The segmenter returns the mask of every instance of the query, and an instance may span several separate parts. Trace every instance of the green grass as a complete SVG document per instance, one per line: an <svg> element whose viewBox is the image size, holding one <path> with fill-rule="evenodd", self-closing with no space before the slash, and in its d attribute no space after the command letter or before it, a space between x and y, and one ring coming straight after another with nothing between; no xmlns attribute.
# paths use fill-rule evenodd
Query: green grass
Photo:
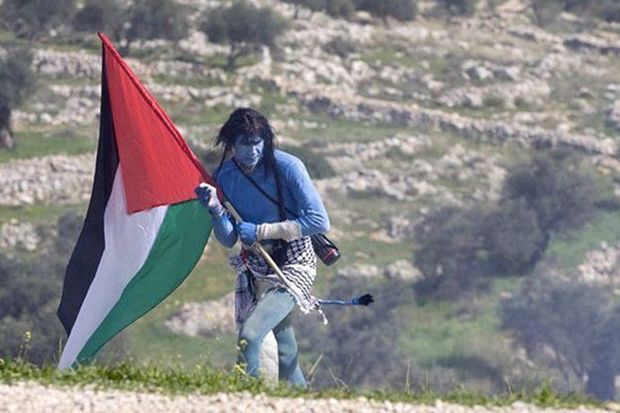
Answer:
<svg viewBox="0 0 620 413"><path fill-rule="evenodd" d="M220 333L214 337L191 337L172 332L163 324L187 302L201 302L222 297L234 289L234 272L226 263L227 250L214 243L210 248L204 261L198 265L182 285L160 304L125 330L124 335L128 341L131 358L141 365L148 364L166 367L176 365L188 368L197 363L207 362L218 367L230 366L234 362L236 355L236 337ZM360 238L338 243L344 258L334 267L326 267L321 264L316 287L318 293L325 286L326 280L333 276L339 268L358 262L360 254L365 254L369 263L377 265L385 265L398 259L410 256L409 246L405 244L392 244Z"/></svg>
<svg viewBox="0 0 620 413"><path fill-rule="evenodd" d="M162 367L177 367L186 369L198 364L208 364L220 368L227 368L234 364L236 356L236 335L219 335L213 338L193 337L175 334L171 331L161 322L142 320L134 324L129 332L130 336L129 340L132 350L132 358L141 365L152 365Z"/></svg>
<svg viewBox="0 0 620 413"><path fill-rule="evenodd" d="M0 149L0 164L11 160L28 158L47 155L58 154L74 155L96 151L96 140L77 134L76 130L72 129L62 129L58 130L34 130L20 131L16 132L14 137L16 144L13 150ZM96 136L94 129L91 136Z"/></svg>
<svg viewBox="0 0 620 413"><path fill-rule="evenodd" d="M618 130L611 126L608 122L607 115L608 106L605 102L601 102L595 106L595 109L590 113L583 113L580 111L575 114L574 117L579 129L581 133L586 133L584 130L591 129L600 134L611 138L617 141L620 141Z"/></svg>
<svg viewBox="0 0 620 413"><path fill-rule="evenodd" d="M15 41L16 39L12 31L6 30L0 30L0 44L4 45Z"/></svg>
<svg viewBox="0 0 620 413"><path fill-rule="evenodd" d="M556 76L549 81L551 89L550 102L546 110L552 109L567 114L570 121L575 124L575 133L583 133L587 129L591 129L600 134L618 140L618 132L607 124L607 112L609 108L609 101L604 96L606 92L607 85L620 82L620 78L617 74L620 68L615 62L600 61L598 57L593 57L592 65L615 65L615 67L610 67L605 76L594 76L573 71ZM592 98L579 99L579 90L584 87L591 92ZM592 108L588 112L580 104L581 99Z"/></svg>
<svg viewBox="0 0 620 413"><path fill-rule="evenodd" d="M132 363L114 367L92 366L64 376L48 371L9 362L0 367L0 380L27 379L30 375L41 381L62 384L92 382L114 387L143 388L174 392L201 391L199 387L212 386L225 392L247 388L263 391L261 387L209 368L231 366L236 353L235 338L229 335L206 338L174 334L163 324L186 302L216 299L234 289L234 273L226 264L226 254L222 247L213 244L206 258L170 297L122 333L129 345ZM410 324L399 339L399 346L418 364L430 366L448 359L479 357L489 365L498 365L506 351L500 343L507 337L500 331L496 308L502 291L513 291L522 279L493 280L491 292L474 297L463 297L452 302L406 303L397 309ZM371 238L366 224L359 224L359 219L382 223L392 214L419 210L422 205L433 205L435 198L400 203L384 196L362 195L350 197L336 197L336 204L357 214L352 223L345 225L335 222L335 226L343 232L343 240L337 240L344 258L334 267L320 267L316 286L319 291L339 268L356 263L364 263L382 266L399 259L411 259L414 242L387 243ZM411 44L403 39L378 39L373 49L361 51L361 58L374 67L377 61L428 72L451 86L463 84L460 67L465 58L501 62L501 53L492 47L504 38L483 39L468 53L443 46L444 54L430 49L439 41L430 39ZM327 126L286 131L293 139L320 144L330 143L379 141L397 134L407 136L421 132L413 128L378 122L356 122L303 111L296 119L312 121ZM61 153L76 154L95 151L96 125L89 125L84 133L81 127L46 129L31 127L16 134L17 148L12 151L0 151L0 161ZM602 239L612 244L620 240L620 223L615 212L605 212L584 227L552 241L546 256L555 258L565 268L573 268L583 261L586 252L598 248ZM582 84L587 84L595 96L602 95L608 83L614 83L614 74L598 79L576 74L566 74L549 80L552 91L550 111L557 109L575 115L579 125L616 137L605 125L604 106L598 101L596 114L584 115L564 102L575 101L575 93ZM425 131L432 139L432 145L421 148L413 157L431 162L441 157L456 143L485 154L501 156L500 163L508 165L531 152L515 144L493 145L449 135ZM170 103L166 109L177 124L185 126L222 125L232 109L228 107L207 108L199 101L183 103ZM85 205L69 206L37 206L15 208L0 206L0 223L16 218L21 221L52 222L69 209L85 211ZM225 69L225 54L203 57L182 51L140 50L136 47L131 58L140 58L146 64L154 60L174 59ZM269 117L282 117L275 108L293 100L295 96L283 96L271 89L269 83L254 80L249 90L262 96L258 109ZM83 38L52 39L44 44L60 51L86 50L96 54L100 48L99 40L93 35ZM360 166L391 172L405 170L410 159L394 151L388 163L381 157ZM156 75L155 82L185 86L208 87L218 82L195 76L191 77ZM480 109L454 109L468 116L486 117L499 112L509 112L496 103ZM517 46L542 57L547 46L509 36L509 41ZM441 182L453 192L470 192L479 182ZM547 388L523 397L551 403L559 397ZM83 85L87 80L70 78L58 79L44 78L40 87L49 84ZM41 90L28 101L54 102L58 98L49 91ZM485 400L472 393L464 392L452 396L459 402ZM252 53L236 62L241 66L257 63L258 56ZM0 43L16 42L10 32L0 31ZM434 400L438 395L428 394L411 396L411 400ZM430 20L421 24L443 30L443 22ZM227 71L228 80L233 82L235 75ZM518 396L510 394L503 401L513 400ZM463 382L472 383L467 376ZM402 397L394 394L385 397Z"/></svg>
<svg viewBox="0 0 620 413"><path fill-rule="evenodd" d="M181 286L166 299L146 315L130 326L125 333L130 346L130 353L137 363L169 367L175 365L189 367L197 363L208 361L220 368L232 364L236 356L235 337L222 334L214 338L192 337L174 333L164 325L164 322L177 312L183 304L187 302L202 301L219 298L234 289L234 272L226 265L226 250L218 245L212 237L206 259L198 265Z"/></svg>
<svg viewBox="0 0 620 413"><path fill-rule="evenodd" d="M131 357L136 363L167 367L176 365L188 368L198 363L208 362L216 367L226 367L233 364L236 356L236 337L220 333L214 337L191 337L174 333L163 324L177 312L185 302L201 302L222 297L234 289L234 271L226 265L227 251L212 240L206 259L198 265L182 285L165 300L142 318L127 328L123 334L128 341ZM398 259L407 258L411 255L410 248L406 243L392 244L361 238L338 242L343 257L336 267L326 267L321 264L317 281L316 290L319 295L329 278L340 268L360 261L360 254L367 255L365 261L377 265L385 265Z"/></svg>
<svg viewBox="0 0 620 413"><path fill-rule="evenodd" d="M401 306L398 310L402 318L408 320L408 326L399 339L399 347L405 355L418 365L429 367L452 360L458 367L458 362L465 362L469 359L476 359L486 365L499 367L503 371L510 368L509 361L513 356L503 343L506 337L502 330L497 308L503 294L516 291L526 277L493 278L490 290L486 293L473 296L469 295L450 301L429 301L423 305L412 303ZM587 224L552 240L545 255L545 259L550 259L563 269L573 271L584 259L586 253L599 247L602 240L613 246L620 240L620 224L615 211L601 211ZM473 385L475 373L469 369L459 372L468 385Z"/></svg>
<svg viewBox="0 0 620 413"><path fill-rule="evenodd" d="M405 49L396 45L387 43L380 46L383 46L368 51L364 51L361 56L361 59L370 65L376 65L378 61L381 64L387 64L398 65L408 67L414 67L419 65L419 59L417 56L413 55Z"/></svg>
<svg viewBox="0 0 620 413"><path fill-rule="evenodd" d="M229 75L234 75L227 66L228 55L224 53L218 53L207 56L198 55L184 50L176 49L163 52L160 48L141 49L133 46L130 52L130 58L138 59L144 62L148 63L164 59L173 61L174 60L180 61L222 69ZM260 62L261 58L260 54L256 53L248 53L237 58L235 70L248 66L252 66Z"/></svg>
<svg viewBox="0 0 620 413"><path fill-rule="evenodd" d="M582 263L587 252L600 248L600 244L604 241L613 246L620 241L620 222L616 211L604 212L602 211L597 213L594 219L582 227L570 231L552 240L545 254L545 258L550 258L557 262L561 269L574 270L578 265Z"/></svg>
<svg viewBox="0 0 620 413"><path fill-rule="evenodd" d="M279 114L277 108L278 105L283 105L289 102L289 99L286 97L274 92L265 90L268 86L255 82L255 86L253 88L253 92L260 95L262 99L257 109L268 118L279 117Z"/></svg>
<svg viewBox="0 0 620 413"><path fill-rule="evenodd" d="M192 77L180 76L176 76L165 74L160 74L153 75L153 80L157 83L165 85L169 85L189 87L204 88L208 88L214 86L223 86L224 84L218 80L213 78L205 77L199 75Z"/></svg>
<svg viewBox="0 0 620 413"><path fill-rule="evenodd" d="M412 243L410 246L407 242L395 243L388 243L376 240L361 237L352 239L342 243L340 247L343 257L337 265L340 267L366 261L370 264L381 266L386 265L396 260L406 258L411 258ZM368 257L364 260L359 258L360 255Z"/></svg>
<svg viewBox="0 0 620 413"><path fill-rule="evenodd" d="M237 368L229 372L215 369L207 365L196 365L190 369L163 368L156 366L137 366L131 363L124 363L113 365L89 365L66 371L58 371L51 365L40 367L18 360L0 360L0 382L9 384L26 381L58 386L93 386L99 389L117 389L168 394L211 394L223 392L228 393L247 391L253 394L264 394L277 397L303 397L309 399L331 398L348 399L363 397L374 400L412 403L419 404L433 404L439 398L447 402L471 406L477 405L490 406L507 406L517 401L521 401L543 407L554 407L575 408L580 406L601 407L603 405L580 394L561 395L547 385L532 390L517 392L507 391L501 395L489 397L462 389L448 394L440 395L429 390L417 393L407 392L363 392L339 390L319 391L298 390L284 385L274 387L249 377Z"/></svg>
<svg viewBox="0 0 620 413"><path fill-rule="evenodd" d="M29 97L25 105L21 105L26 108L28 103L35 103L39 101L48 101L56 103L61 103L67 98L60 97L54 94L48 87L52 85L61 85L74 87L78 87L90 85L100 86L100 79L93 79L74 77L68 77L58 78L54 76L46 77L43 74L38 77L37 88L35 94Z"/></svg>
<svg viewBox="0 0 620 413"><path fill-rule="evenodd" d="M390 65L413 69L432 74L435 79L446 83L454 87L466 84L458 69L466 58L462 50L458 49L440 54L435 51L429 51L429 47L437 46L445 50L446 44L436 45L435 40L429 39L421 45L396 44L392 41L384 41L377 43L377 47L365 50L361 54L360 59L376 69L381 70L382 65ZM383 81L378 81L375 86L390 86L395 87L405 92L405 96L414 92L420 92L419 88L407 82L400 82L393 84ZM385 100L401 100L401 99L383 95ZM407 102L415 99L405 98Z"/></svg>
<svg viewBox="0 0 620 413"><path fill-rule="evenodd" d="M167 104L164 108L170 115L172 120L176 125L191 126L203 126L210 124L222 125L226 120L231 112L231 108L225 107L221 107L207 108L199 102L191 101L193 102Z"/></svg>
<svg viewBox="0 0 620 413"><path fill-rule="evenodd" d="M68 212L85 213L86 209L86 204L76 205L39 205L25 206L0 206L0 223L9 222L12 218L22 222L45 223L51 223L56 222L59 217Z"/></svg>
<svg viewBox="0 0 620 413"><path fill-rule="evenodd" d="M414 133L410 127L395 125L391 123L377 122L357 122L340 118L333 118L324 114L308 114L310 115L299 116L297 120L305 120L319 124L325 124L326 128L301 128L297 131L290 131L292 137L302 141L307 141L331 143L364 142L380 141L384 138L391 137L397 134L407 133L408 134Z"/></svg>
<svg viewBox="0 0 620 413"><path fill-rule="evenodd" d="M75 32L71 33L62 33L58 36L51 38L43 38L37 42L40 47L60 52L87 52L92 54L96 54L100 53L101 47L101 43L96 33L96 32Z"/></svg>
<svg viewBox="0 0 620 413"><path fill-rule="evenodd" d="M430 301L423 305L413 303L403 306L399 309L403 319L410 320L408 331L401 336L400 347L406 355L422 366L430 366L436 363L439 359L457 356L461 357L475 355L492 364L499 361L505 355L501 343L503 339L496 307L500 295L505 291L511 291L519 284L520 279L494 279L488 294L480 294L476 296L468 295L455 300Z"/></svg>
<svg viewBox="0 0 620 413"><path fill-rule="evenodd" d="M164 105L164 110L168 113L175 124L183 127L192 126L201 126L214 125L216 131L227 119L234 108L225 106L209 107L204 106L203 102L192 100L188 102L172 102ZM256 85L254 87L255 93L260 94L262 99L256 109L260 111L268 117L272 116L277 116L276 105L288 102L287 98L275 93L271 93L263 89L257 90L264 86ZM194 78L186 79L185 85L189 86L206 87L205 82ZM205 139L211 139L213 136L206 136Z"/></svg>
<svg viewBox="0 0 620 413"><path fill-rule="evenodd" d="M242 55L236 59L235 65L235 69L237 69L248 66L252 66L260 62L261 57L255 53L250 53L248 54ZM210 66L219 68L228 71L227 63L228 55L219 53L209 57L206 63Z"/></svg>

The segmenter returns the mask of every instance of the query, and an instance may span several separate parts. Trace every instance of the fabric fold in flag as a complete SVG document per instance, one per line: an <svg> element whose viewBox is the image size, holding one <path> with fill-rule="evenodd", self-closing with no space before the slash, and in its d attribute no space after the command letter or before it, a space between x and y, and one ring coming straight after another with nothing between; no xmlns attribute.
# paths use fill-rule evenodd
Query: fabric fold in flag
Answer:
<svg viewBox="0 0 620 413"><path fill-rule="evenodd" d="M90 361L105 343L164 299L185 280L200 258L211 231L211 217L195 198L194 189L201 181L213 182L169 118L123 60L107 37L99 33L102 43L102 85L99 141L93 188L83 228L67 267L58 315L68 335L59 364L61 369Z"/></svg>

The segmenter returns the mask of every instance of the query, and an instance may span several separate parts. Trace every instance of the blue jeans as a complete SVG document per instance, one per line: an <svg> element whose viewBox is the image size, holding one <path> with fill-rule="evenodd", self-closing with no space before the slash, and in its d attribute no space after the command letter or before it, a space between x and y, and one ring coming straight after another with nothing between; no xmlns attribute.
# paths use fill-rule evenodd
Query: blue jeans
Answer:
<svg viewBox="0 0 620 413"><path fill-rule="evenodd" d="M283 288L276 288L267 292L260 298L253 311L243 324L239 333L240 361L246 364L246 372L252 376L258 377L260 364L259 355L261 345L265 336L272 330L277 341L279 366L279 380L285 380L297 387L306 388L306 382L298 362L298 356L297 345L293 329L291 324L292 314L295 304L292 295Z"/></svg>

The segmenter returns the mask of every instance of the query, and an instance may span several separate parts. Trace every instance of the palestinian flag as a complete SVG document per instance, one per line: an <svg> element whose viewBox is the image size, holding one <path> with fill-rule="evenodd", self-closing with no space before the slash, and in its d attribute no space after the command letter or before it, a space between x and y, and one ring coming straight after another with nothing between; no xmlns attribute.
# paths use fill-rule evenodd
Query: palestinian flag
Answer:
<svg viewBox="0 0 620 413"><path fill-rule="evenodd" d="M103 60L100 129L94 185L83 228L67 267L58 315L69 335L59 363L61 369L90 361L101 347L124 328L143 315L170 294L192 271L203 251L211 230L210 216L195 198L194 189L201 181L212 182L172 122L125 63L106 36L100 33Z"/></svg>

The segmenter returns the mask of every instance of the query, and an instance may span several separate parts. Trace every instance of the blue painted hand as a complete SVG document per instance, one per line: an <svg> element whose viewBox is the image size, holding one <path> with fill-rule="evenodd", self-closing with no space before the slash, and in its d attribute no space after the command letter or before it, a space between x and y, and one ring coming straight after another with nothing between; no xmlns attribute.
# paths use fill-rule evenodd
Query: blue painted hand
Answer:
<svg viewBox="0 0 620 413"><path fill-rule="evenodd" d="M217 196L217 189L210 185L203 182L199 186L195 188L195 192L197 196L199 201L204 207L208 208L209 212L213 215L218 215L223 212L223 208Z"/></svg>
<svg viewBox="0 0 620 413"><path fill-rule="evenodd" d="M237 231L240 239L242 243L248 246L253 246L257 239L257 224L242 221L237 224Z"/></svg>

